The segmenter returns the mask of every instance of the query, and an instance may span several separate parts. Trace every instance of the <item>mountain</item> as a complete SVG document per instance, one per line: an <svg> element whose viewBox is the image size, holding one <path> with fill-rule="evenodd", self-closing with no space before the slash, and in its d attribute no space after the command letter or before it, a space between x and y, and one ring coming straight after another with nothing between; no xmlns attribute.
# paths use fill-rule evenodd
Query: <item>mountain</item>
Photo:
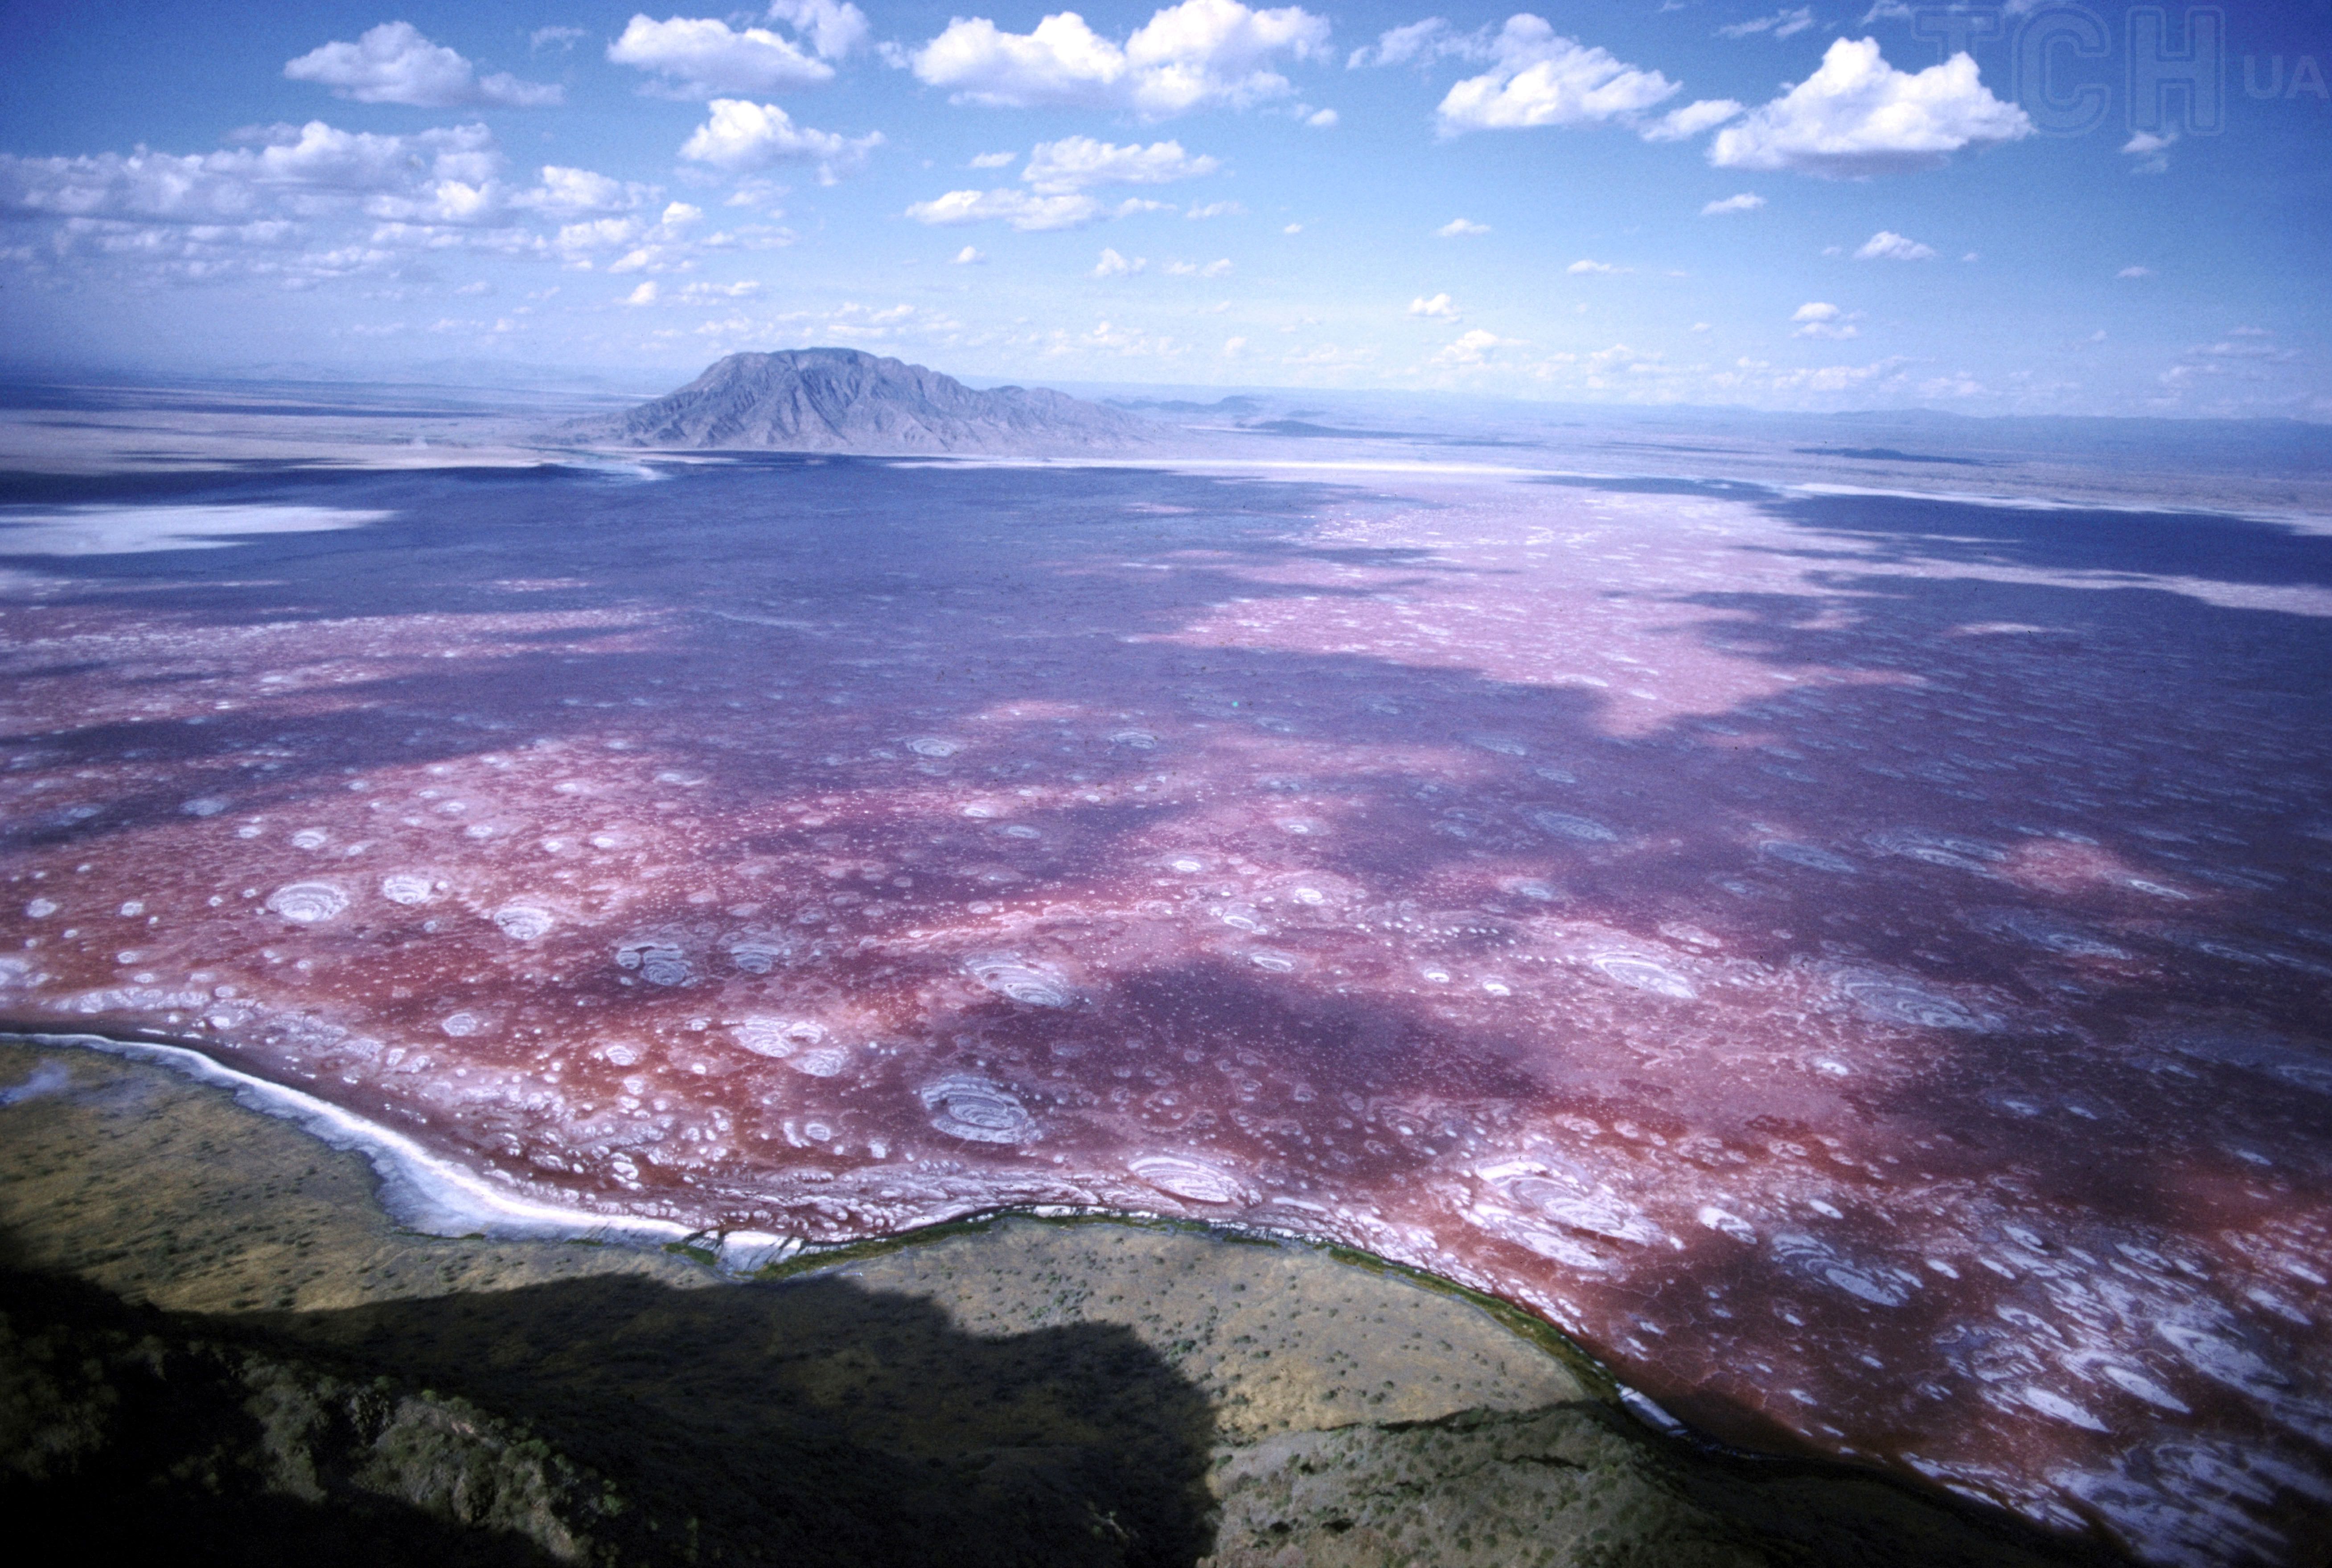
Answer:
<svg viewBox="0 0 2332 1568"><path fill-rule="evenodd" d="M1147 448L1155 428L1138 417L1051 391L1008 386L980 392L926 367L845 348L819 347L773 353L739 353L720 360L688 385L624 413L574 422L559 432L564 439L597 444L663 449L745 449L887 454L1075 455Z"/></svg>

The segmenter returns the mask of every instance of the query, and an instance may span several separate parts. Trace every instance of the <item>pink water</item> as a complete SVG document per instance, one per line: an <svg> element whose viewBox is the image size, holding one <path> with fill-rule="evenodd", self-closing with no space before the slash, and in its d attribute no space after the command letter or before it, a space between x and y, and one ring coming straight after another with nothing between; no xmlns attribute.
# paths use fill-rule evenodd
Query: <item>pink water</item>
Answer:
<svg viewBox="0 0 2332 1568"><path fill-rule="evenodd" d="M1418 471L1272 476L769 461L640 480L605 474L272 479L196 497L85 493L7 509L17 540L200 504L232 547L18 556L6 581L4 1016L23 1026L159 1030L383 1121L548 1202L834 1240L1016 1202L1094 1204L1266 1225L1354 1244L1530 1304L1705 1430L1890 1463L2067 1529L2098 1525L2161 1562L2304 1561L2332 1508L2332 540L2278 524L1650 482L1581 483ZM256 532L291 506L341 513L337 532Z"/></svg>

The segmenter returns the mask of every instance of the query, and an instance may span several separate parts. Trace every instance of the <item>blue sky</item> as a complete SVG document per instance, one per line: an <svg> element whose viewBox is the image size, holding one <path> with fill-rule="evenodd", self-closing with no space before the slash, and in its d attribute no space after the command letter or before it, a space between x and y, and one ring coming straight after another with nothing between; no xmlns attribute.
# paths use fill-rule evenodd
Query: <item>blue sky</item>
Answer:
<svg viewBox="0 0 2332 1568"><path fill-rule="evenodd" d="M0 11L0 327L11 360L186 370L292 361L357 370L469 359L683 374L736 348L847 343L980 378L1445 390L1551 400L2332 418L2324 257L2332 252L2332 5L2239 6L1594 0L1544 6L1094 5L1082 11L780 0L768 10L637 12L631 5L214 6L22 3ZM2131 84L2166 74L2157 115Z"/></svg>

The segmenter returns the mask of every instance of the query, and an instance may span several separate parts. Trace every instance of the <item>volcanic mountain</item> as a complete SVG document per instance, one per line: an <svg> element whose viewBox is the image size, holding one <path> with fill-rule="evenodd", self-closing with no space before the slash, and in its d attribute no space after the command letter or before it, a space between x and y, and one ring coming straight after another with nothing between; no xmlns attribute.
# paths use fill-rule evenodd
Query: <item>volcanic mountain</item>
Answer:
<svg viewBox="0 0 2332 1568"><path fill-rule="evenodd" d="M733 354L714 364L689 385L621 414L578 422L560 432L568 439L599 444L665 449L741 449L891 454L1068 455L1138 449L1151 444L1153 427L1140 418L1052 391L1011 386L979 391L929 368L846 348L817 347L785 352Z"/></svg>

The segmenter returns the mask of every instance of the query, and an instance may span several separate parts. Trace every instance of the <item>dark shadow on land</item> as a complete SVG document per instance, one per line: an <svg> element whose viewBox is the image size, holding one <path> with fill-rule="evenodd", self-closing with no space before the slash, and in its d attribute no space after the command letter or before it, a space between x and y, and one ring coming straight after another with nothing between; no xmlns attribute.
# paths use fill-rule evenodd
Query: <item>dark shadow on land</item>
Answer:
<svg viewBox="0 0 2332 1568"><path fill-rule="evenodd" d="M680 1289L623 1276L306 1314L196 1315L139 1307L72 1278L0 1268L0 1496L19 1519L65 1518L90 1560L375 1568L748 1563L1184 1568L1216 1549L1216 1508L1206 1482L1216 1431L1204 1397L1123 1327L1077 1323L993 1340L961 1335L930 1304L827 1278ZM1600 1562L1649 1568L1682 1559L1843 1568L2111 1568L2126 1558L1930 1488L1833 1462L1697 1450L1649 1434L1610 1407L1582 1401L1523 1412L1475 1411L1375 1429L1378 1446L1412 1449L1407 1467L1362 1458L1307 1459L1293 1513L1366 1503L1413 1530L1410 1550L1468 1532L1447 1509L1477 1487L1483 1510L1528 1554L1532 1515L1514 1508L1496 1463L1545 1467L1643 1500ZM1620 1440L1616 1452L1548 1441L1568 1423Z"/></svg>
<svg viewBox="0 0 2332 1568"><path fill-rule="evenodd" d="M1126 1328L1083 1323L990 1340L960 1333L934 1305L828 1278L682 1289L624 1276L316 1313L209 1316L135 1308L79 1281L10 1271L0 1277L18 1368L0 1388L5 1497L19 1518L71 1514L77 1544L151 1549L165 1562L511 1564L551 1562L562 1525L592 1562L965 1565L1079 1564L1184 1568L1211 1548L1210 1503L1204 1481L1214 1422L1203 1395Z"/></svg>

